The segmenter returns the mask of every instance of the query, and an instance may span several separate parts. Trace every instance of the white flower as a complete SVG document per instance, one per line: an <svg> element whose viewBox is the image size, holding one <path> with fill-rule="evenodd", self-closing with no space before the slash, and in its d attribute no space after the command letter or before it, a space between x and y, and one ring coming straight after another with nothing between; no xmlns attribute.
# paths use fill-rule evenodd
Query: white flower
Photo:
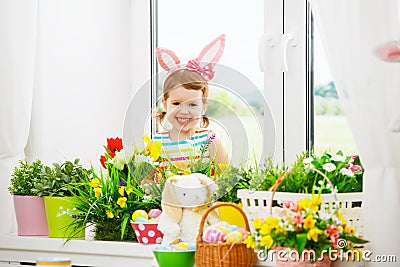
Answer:
<svg viewBox="0 0 400 267"><path fill-rule="evenodd" d="M313 159L312 157L308 157L308 158L303 159L302 163L306 165L308 164L312 164L310 163L314 160Z"/></svg>
<svg viewBox="0 0 400 267"><path fill-rule="evenodd" d="M121 151L116 151L115 156L112 160L112 163L117 169L122 170L124 169L124 165L127 164L125 157L125 155L123 149L119 150Z"/></svg>
<svg viewBox="0 0 400 267"><path fill-rule="evenodd" d="M342 168L340 171L340 174L351 177L355 176L354 175L354 173L350 170L346 168Z"/></svg>
<svg viewBox="0 0 400 267"><path fill-rule="evenodd" d="M332 214L324 211L320 211L319 214L320 218L325 221L328 220L332 218Z"/></svg>
<svg viewBox="0 0 400 267"><path fill-rule="evenodd" d="M331 172L335 170L336 168L336 166L332 163L327 163L323 165L323 169L327 171L327 172Z"/></svg>
<svg viewBox="0 0 400 267"><path fill-rule="evenodd" d="M135 158L136 163L139 163L144 162L152 164L153 163L153 159L150 157L145 155L139 154L140 155L136 155Z"/></svg>
<svg viewBox="0 0 400 267"><path fill-rule="evenodd" d="M341 155L335 154L337 155L332 156L331 160L336 161L344 162L346 159L347 158Z"/></svg>

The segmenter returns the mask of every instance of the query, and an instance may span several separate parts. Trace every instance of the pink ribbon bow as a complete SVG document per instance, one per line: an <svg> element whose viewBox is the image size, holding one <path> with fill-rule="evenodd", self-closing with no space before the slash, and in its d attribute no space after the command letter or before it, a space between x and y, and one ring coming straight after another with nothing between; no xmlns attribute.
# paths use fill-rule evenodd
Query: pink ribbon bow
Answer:
<svg viewBox="0 0 400 267"><path fill-rule="evenodd" d="M208 64L203 67L201 66L200 65L197 59L192 59L194 60L191 60L187 63L186 68L191 69L192 69L198 72L208 81L214 78L214 71L211 65L212 64Z"/></svg>

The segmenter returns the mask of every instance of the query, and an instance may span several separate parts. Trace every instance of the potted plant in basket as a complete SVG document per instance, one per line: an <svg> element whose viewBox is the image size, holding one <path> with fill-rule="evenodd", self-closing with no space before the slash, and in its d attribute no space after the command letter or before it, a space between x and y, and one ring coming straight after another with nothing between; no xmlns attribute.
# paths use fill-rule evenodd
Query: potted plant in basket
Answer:
<svg viewBox="0 0 400 267"><path fill-rule="evenodd" d="M105 154L101 156L100 161L103 169L97 170L93 167L91 168L90 175L80 182L70 184L69 187L76 198L76 209L68 213L75 217L73 224L79 227L84 228L90 226L94 226L94 240L121 241L135 241L136 237L132 228L129 224L135 210L147 210L160 208L160 200L154 195L146 194L145 190L140 183L142 177L149 176L150 173L156 173L157 164L155 164L159 154L155 151L157 147L147 148L142 151L135 150L135 154L127 158L123 149L122 139L118 138L108 138L105 148Z"/></svg>
<svg viewBox="0 0 400 267"><path fill-rule="evenodd" d="M84 232L74 228L68 227L74 219L69 216L63 216L70 210L74 209L74 202L73 191L70 191L69 184L85 180L88 174L88 170L83 167L79 164L80 159L76 158L73 162L69 161L65 161L61 165L57 163L53 163L53 167L45 166L40 176L40 178L35 181L33 191L39 196L44 197L47 218L49 230L49 237L70 238L80 238L84 236Z"/></svg>
<svg viewBox="0 0 400 267"><path fill-rule="evenodd" d="M13 196L14 206L18 229L18 235L23 236L48 236L48 229L43 197L38 197L32 189L34 188L34 183L38 180L43 168L43 164L39 159L29 164L26 159L24 159L19 161L19 166L14 168L14 169L8 190Z"/></svg>
<svg viewBox="0 0 400 267"><path fill-rule="evenodd" d="M305 197L310 198L315 189L322 188L321 195L323 206L328 202L333 200L333 194L336 194L339 202L341 211L349 220L349 224L361 231L363 226L362 217L362 206L363 194L361 191L363 170L358 156L345 156L340 151L335 154L325 152L321 156L317 156L309 152L304 152L298 156L296 161L291 166L281 165L273 165L271 160L262 168L263 176L253 177L250 182L250 186L253 190L249 189L245 190L239 190L238 195L241 199L246 213L250 220L268 213L270 204L276 206L279 202L288 201L297 201ZM272 191L276 191L274 202L271 203Z"/></svg>
<svg viewBox="0 0 400 267"><path fill-rule="evenodd" d="M283 202L280 217L257 218L253 221L254 231L245 241L247 247L251 247L260 250L259 255L266 255L271 248L275 252L273 256L276 261L278 266L301 266L326 267L330 266L332 260L343 258L347 260L357 260L361 259L361 244L368 243L362 236L358 234L354 228L348 225L342 214L338 211L338 207L333 203L324 210L321 210L321 199L320 195L313 195L311 199L308 198L302 199L297 202Z"/></svg>

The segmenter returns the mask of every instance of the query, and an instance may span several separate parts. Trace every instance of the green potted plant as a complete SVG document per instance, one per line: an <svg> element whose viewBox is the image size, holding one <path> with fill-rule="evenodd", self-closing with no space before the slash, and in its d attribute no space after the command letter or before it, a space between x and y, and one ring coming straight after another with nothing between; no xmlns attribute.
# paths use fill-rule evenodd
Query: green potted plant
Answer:
<svg viewBox="0 0 400 267"><path fill-rule="evenodd" d="M280 202L289 201L296 201L306 197L310 198L312 193L318 192L322 187L321 196L324 208L329 202L336 201L334 195L336 195L337 201L341 207L341 211L346 214L353 227L361 229L363 225L362 218L362 202L363 198L362 185L363 168L358 156L346 156L340 151L334 153L326 152L318 156L309 151L305 151L299 155L294 163L290 165L274 165L271 159L267 161L266 165L261 168L263 175L253 177L250 182L250 189L239 190L238 195L241 199L246 213L250 220L260 217L268 212L271 206L276 207ZM279 207L273 210L279 212ZM277 192L273 195L272 190Z"/></svg>
<svg viewBox="0 0 400 267"><path fill-rule="evenodd" d="M106 153L99 158L103 169L98 170L93 167L83 181L68 184L69 189L76 197L76 210L70 211L69 214L75 217L73 224L82 228L94 226L94 240L117 241L135 241L136 237L130 222L134 211L141 210L160 209L161 207L159 198L151 194L146 194L145 189L140 185L141 178L150 175L148 174L156 169L151 163L152 161L148 156L146 151L135 151L134 155L126 161L122 143L121 138L107 138Z"/></svg>
<svg viewBox="0 0 400 267"><path fill-rule="evenodd" d="M39 179L34 182L34 188L32 191L38 195L44 197L45 207L49 229L49 237L70 238L80 238L84 236L84 231L74 227L69 227L74 219L66 213L69 211L74 209L75 198L68 185L72 183L77 183L85 180L89 171L81 166L78 158L73 161L66 161L61 164L53 163L53 167L45 166L43 169Z"/></svg>
<svg viewBox="0 0 400 267"><path fill-rule="evenodd" d="M48 228L45 210L44 201L42 197L37 196L33 190L35 181L37 181L43 169L43 164L39 159L31 163L27 162L27 159L19 160L19 165L14 168L10 183L9 191L13 197L14 207L18 229L18 235L23 236L48 236Z"/></svg>

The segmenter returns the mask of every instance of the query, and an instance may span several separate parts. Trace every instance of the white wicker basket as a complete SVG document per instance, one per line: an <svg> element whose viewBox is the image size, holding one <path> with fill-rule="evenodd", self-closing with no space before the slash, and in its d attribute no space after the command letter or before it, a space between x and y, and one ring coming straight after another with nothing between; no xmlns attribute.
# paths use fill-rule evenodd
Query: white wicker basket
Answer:
<svg viewBox="0 0 400 267"><path fill-rule="evenodd" d="M306 197L311 198L311 194L292 193L284 192L275 192L274 197L272 191L258 191L242 189L237 191L237 195L241 200L243 208L250 222L256 218L265 218L270 216L270 206L272 202L271 199L273 195L274 200L283 202L288 201L297 201ZM348 225L356 228L359 233L363 233L362 209L363 197L363 193L337 193L336 196L341 208L340 210L346 220ZM321 194L322 199L321 210L330 203L335 202L335 197L331 194ZM274 207L272 210L272 215L276 216L279 209Z"/></svg>

